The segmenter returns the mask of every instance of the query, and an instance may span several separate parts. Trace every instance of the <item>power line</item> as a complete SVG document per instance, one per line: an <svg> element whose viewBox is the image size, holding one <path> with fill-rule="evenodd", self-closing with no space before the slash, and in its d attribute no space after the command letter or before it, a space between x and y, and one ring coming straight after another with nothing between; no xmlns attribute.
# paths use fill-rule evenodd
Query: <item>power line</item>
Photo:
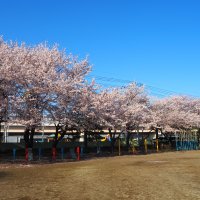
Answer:
<svg viewBox="0 0 200 200"><path fill-rule="evenodd" d="M178 95L185 95L193 97L199 98L199 96L189 94L185 94L180 92L176 92L171 90L164 89L157 87L149 85L134 81L130 80L120 79L118 78L108 77L96 75L89 75L88 78L96 78L94 79L98 81L99 85L100 84L107 87L109 86L116 87L123 86L123 84L129 84L134 82L135 83L139 86L143 86L143 85L149 90L150 94L158 96L167 97L165 96Z"/></svg>
<svg viewBox="0 0 200 200"><path fill-rule="evenodd" d="M100 84L103 86L108 87L117 87L124 86L121 84L129 84L133 82L133 81L118 79L105 77L95 76L96 77L95 78L98 82ZM165 92L164 94L163 89L161 92L160 90L152 91L152 87L150 90L151 95L155 95L160 97L164 97L169 95L169 91L168 93ZM145 85L141 83L136 82L138 83L135 82L136 84L140 86ZM90 76L90 77L94 78L95 77Z"/></svg>

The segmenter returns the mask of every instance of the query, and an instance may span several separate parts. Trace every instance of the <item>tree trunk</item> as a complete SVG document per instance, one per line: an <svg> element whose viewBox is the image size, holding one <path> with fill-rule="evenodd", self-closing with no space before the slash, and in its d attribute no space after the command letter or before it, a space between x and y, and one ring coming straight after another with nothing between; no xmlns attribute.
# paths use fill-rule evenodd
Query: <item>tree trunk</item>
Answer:
<svg viewBox="0 0 200 200"><path fill-rule="evenodd" d="M128 132L126 134L126 147L127 153L129 150L130 144L129 143L131 134Z"/></svg>
<svg viewBox="0 0 200 200"><path fill-rule="evenodd" d="M0 118L0 143L1 143L3 139L3 135L1 131L1 126L2 128L1 124L2 122Z"/></svg>
<svg viewBox="0 0 200 200"><path fill-rule="evenodd" d="M56 129L54 138L52 146L52 160L56 160L57 154L57 146L59 142L60 141L62 140L66 133L66 130L61 130L60 134L61 134L59 138L59 129L61 129L61 128L60 124L57 125L55 125Z"/></svg>
<svg viewBox="0 0 200 200"><path fill-rule="evenodd" d="M35 132L35 126L30 126L32 127L27 127L25 130L24 134L25 148L26 148L25 151L25 157L27 161L32 161L33 159L33 140Z"/></svg>
<svg viewBox="0 0 200 200"><path fill-rule="evenodd" d="M200 143L200 128L199 127L197 133L197 137L198 147Z"/></svg>

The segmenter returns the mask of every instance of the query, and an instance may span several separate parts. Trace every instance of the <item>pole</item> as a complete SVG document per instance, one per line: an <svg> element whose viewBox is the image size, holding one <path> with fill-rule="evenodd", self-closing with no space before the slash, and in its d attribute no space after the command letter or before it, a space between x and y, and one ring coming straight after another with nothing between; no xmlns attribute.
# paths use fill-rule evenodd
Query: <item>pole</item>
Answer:
<svg viewBox="0 0 200 200"><path fill-rule="evenodd" d="M16 148L13 148L13 160L16 160Z"/></svg>
<svg viewBox="0 0 200 200"><path fill-rule="evenodd" d="M177 135L175 130L175 139L176 147L176 151L178 151L178 148Z"/></svg>
<svg viewBox="0 0 200 200"><path fill-rule="evenodd" d="M121 142L119 137L118 139L118 145L119 157L121 154L121 143L120 145Z"/></svg>
<svg viewBox="0 0 200 200"><path fill-rule="evenodd" d="M25 153L25 160L28 161L28 148L26 144Z"/></svg>
<svg viewBox="0 0 200 200"><path fill-rule="evenodd" d="M156 139L156 151L158 154L159 148L158 143L158 139Z"/></svg>
<svg viewBox="0 0 200 200"><path fill-rule="evenodd" d="M147 155L147 139L144 139L145 152Z"/></svg>
<svg viewBox="0 0 200 200"><path fill-rule="evenodd" d="M76 150L77 150L77 159L79 162L80 158L80 147L78 146Z"/></svg>
<svg viewBox="0 0 200 200"><path fill-rule="evenodd" d="M39 147L38 151L39 161L41 158L41 147Z"/></svg>
<svg viewBox="0 0 200 200"><path fill-rule="evenodd" d="M160 151L159 150L158 137L158 128L156 128L156 152Z"/></svg>

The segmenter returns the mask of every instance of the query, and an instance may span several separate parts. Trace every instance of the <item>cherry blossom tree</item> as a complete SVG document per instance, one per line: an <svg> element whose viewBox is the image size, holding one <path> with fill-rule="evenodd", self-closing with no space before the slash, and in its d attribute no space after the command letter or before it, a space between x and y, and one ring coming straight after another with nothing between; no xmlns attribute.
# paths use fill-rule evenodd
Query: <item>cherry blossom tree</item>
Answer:
<svg viewBox="0 0 200 200"><path fill-rule="evenodd" d="M2 37L0 37L0 131L1 129L1 123L4 122L4 123L7 122L8 118L9 100L9 96L13 95L15 90L16 90L16 86L14 82L14 76L15 72L14 68L12 68L8 67L11 65L12 61L12 52L10 46L6 43L4 42ZM2 134L1 132L0 139L1 141L2 139Z"/></svg>
<svg viewBox="0 0 200 200"><path fill-rule="evenodd" d="M128 150L129 148L129 140L132 136L132 131L135 130L139 131L141 129L149 129L149 128L151 124L151 117L149 107L150 109L150 102L146 92L144 86L138 86L135 84L131 84L126 88L125 93L125 102L122 104L126 105L124 115L122 115L122 119L124 120L126 133L126 146ZM142 138L147 137L142 132Z"/></svg>
<svg viewBox="0 0 200 200"><path fill-rule="evenodd" d="M179 132L183 132L188 134L191 135L191 130L193 130L198 127L199 121L200 120L199 115L199 99L191 98L193 97L183 96L173 96L158 100L152 103L151 109L152 119L153 119L152 124L155 129L156 129L156 134L159 128L165 136L165 137L169 139L169 140L172 145L172 140L171 136L175 134L173 133L177 131ZM182 138L182 133L181 136Z"/></svg>
<svg viewBox="0 0 200 200"><path fill-rule="evenodd" d="M90 131L108 129L111 137L111 145L113 150L116 137L116 130L125 131L127 134L127 145L129 142L130 132L141 127L154 127L157 134L160 127L165 133L176 130L187 130L195 128L199 128L200 120L200 103L199 99L185 96L175 96L153 101L148 97L144 88L134 83L120 88L110 88L103 90L92 81L91 83L86 80L87 75L92 70L87 58L80 61L77 57L60 50L56 45L50 47L46 44L41 44L34 46L29 46L23 43L19 44L15 42L6 42L0 37L0 122L7 119L13 123L21 124L25 126L24 138L26 146L31 152L33 147L33 140L36 127L41 125L43 118L47 118L50 123L55 123L55 135L53 145L55 153L57 145L63 138L69 130L76 130L77 135L83 131L86 139Z"/></svg>
<svg viewBox="0 0 200 200"><path fill-rule="evenodd" d="M64 80L60 81L62 79L58 79L56 83L54 83L53 92L54 90L55 101L48 104L48 108L47 111L49 120L54 123L56 128L56 131L53 143L53 154L56 155L56 148L59 141L61 141L66 134L66 132L73 129L77 131L77 135L80 131L81 127L80 123L81 119L80 114L82 106L86 106L86 104L83 105L83 102L88 103L88 102L83 101L87 94L93 86L86 83L85 77L90 71L90 66L87 59L78 62L77 58L73 58L72 63L68 67L69 69L67 74L62 74ZM64 69L59 68L59 74Z"/></svg>
<svg viewBox="0 0 200 200"><path fill-rule="evenodd" d="M196 102L194 99L186 96L174 96L163 99L157 101L152 104L153 122L155 126L159 127L166 131L183 130L190 129L194 127L196 127L199 122L198 109L195 108Z"/></svg>
<svg viewBox="0 0 200 200"><path fill-rule="evenodd" d="M129 143L129 135L130 137L129 131L139 127L140 125L144 125L145 122L147 122L148 104L148 99L144 91L144 88L133 83L125 87L119 88L107 89L96 95L96 99L95 104L99 118L98 120L101 125L105 128L109 130L109 133L111 137L111 147L113 152L116 136L116 130L127 131L127 143Z"/></svg>
<svg viewBox="0 0 200 200"><path fill-rule="evenodd" d="M78 58L71 55L66 55L64 51L60 51L56 45L50 48L45 44L41 44L31 47L24 44L19 44L11 42L7 43L1 41L0 61L1 83L2 79L6 83L11 80L16 89L14 91L10 98L12 117L9 119L13 122L25 125L25 132L24 137L26 146L32 149L33 143L33 135L34 135L36 126L40 125L43 116L53 112L48 108L52 108L56 105L60 105L61 101L72 101L72 98L79 88L83 84L85 75L91 70L87 60L78 61ZM1 95L1 112L3 109L3 101L2 99L3 95Z"/></svg>

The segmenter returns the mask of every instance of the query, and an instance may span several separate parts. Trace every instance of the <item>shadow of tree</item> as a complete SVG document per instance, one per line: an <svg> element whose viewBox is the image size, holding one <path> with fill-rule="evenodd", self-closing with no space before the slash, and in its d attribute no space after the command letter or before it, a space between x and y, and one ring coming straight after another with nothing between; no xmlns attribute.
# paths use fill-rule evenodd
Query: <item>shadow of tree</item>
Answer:
<svg viewBox="0 0 200 200"><path fill-rule="evenodd" d="M0 180L10 175L9 174L9 173L5 171L0 171Z"/></svg>
<svg viewBox="0 0 200 200"><path fill-rule="evenodd" d="M31 197L27 196L23 197L17 199L19 200L31 200Z"/></svg>

